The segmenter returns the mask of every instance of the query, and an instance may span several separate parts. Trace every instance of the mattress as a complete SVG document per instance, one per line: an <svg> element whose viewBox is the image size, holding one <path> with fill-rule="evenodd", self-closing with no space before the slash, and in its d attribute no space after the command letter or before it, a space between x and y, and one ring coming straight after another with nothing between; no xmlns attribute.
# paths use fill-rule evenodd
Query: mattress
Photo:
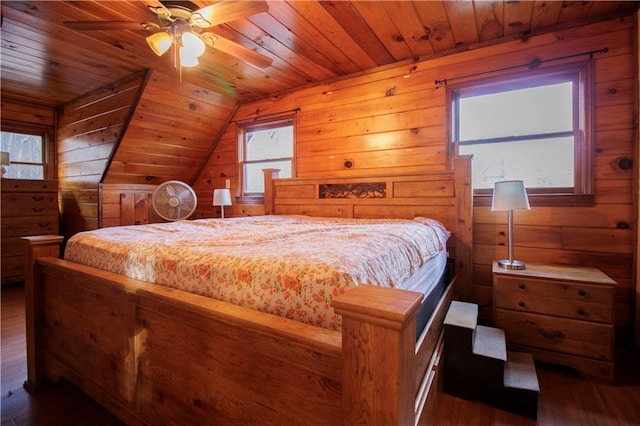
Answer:
<svg viewBox="0 0 640 426"><path fill-rule="evenodd" d="M334 330L340 329L340 317L334 313L330 305L332 299L355 286L364 284L406 289L429 294L439 281L446 264L446 244L449 233L440 222L427 218L416 218L412 220L390 219L350 219L297 216L259 216L242 218L189 220L158 224L105 228L76 234L68 241L64 255L65 259L136 279L187 291Z"/></svg>

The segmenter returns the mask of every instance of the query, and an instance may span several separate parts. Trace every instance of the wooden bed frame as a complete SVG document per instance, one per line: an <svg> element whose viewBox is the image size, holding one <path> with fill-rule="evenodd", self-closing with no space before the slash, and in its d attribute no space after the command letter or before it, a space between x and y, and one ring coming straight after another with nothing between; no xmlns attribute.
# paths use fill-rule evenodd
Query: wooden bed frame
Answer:
<svg viewBox="0 0 640 426"><path fill-rule="evenodd" d="M49 380L67 379L129 424L305 424L309 425L352 424L410 425L428 423L435 409L443 320L452 298L467 298L471 287L472 207L469 157L456 157L452 171L435 172L417 176L395 176L354 179L358 183L383 184L385 198L360 198L361 193L349 194L353 179L272 179L267 176L265 200L267 213L354 217L405 217L426 216L440 219L453 233L448 251L455 260L455 276L423 332L416 336L416 314L423 298L421 293L362 285L334 299L332 306L343 318L342 331L334 332L163 286L149 284L56 258L60 237L26 237L29 269L26 286L28 373L25 389L34 392ZM320 198L319 191L329 188L335 197L340 185L348 189L334 198Z"/></svg>

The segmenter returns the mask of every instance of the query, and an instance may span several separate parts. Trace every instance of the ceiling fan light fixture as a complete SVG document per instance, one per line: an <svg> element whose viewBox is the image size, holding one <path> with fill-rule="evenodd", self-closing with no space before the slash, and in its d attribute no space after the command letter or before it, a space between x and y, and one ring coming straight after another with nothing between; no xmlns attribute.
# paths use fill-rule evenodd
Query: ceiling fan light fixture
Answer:
<svg viewBox="0 0 640 426"><path fill-rule="evenodd" d="M146 41L151 49L157 56L161 56L168 51L171 47L173 43L173 38L166 32L162 31L149 35L151 36L146 37Z"/></svg>
<svg viewBox="0 0 640 426"><path fill-rule="evenodd" d="M184 32L181 38L182 44L181 51L185 50L189 56L200 57L205 51L205 43L196 35L190 32Z"/></svg>
<svg viewBox="0 0 640 426"><path fill-rule="evenodd" d="M183 46L181 46L179 50L180 62L180 67L193 67L199 65L198 56L192 54L188 49Z"/></svg>
<svg viewBox="0 0 640 426"><path fill-rule="evenodd" d="M63 21L64 25L78 31L123 30L144 30L154 32L145 38L150 49L158 56L162 56L172 49L172 62L175 69L180 71L180 79L182 79L181 67L193 67L199 64L198 58L203 55L208 45L229 55L239 59L256 68L263 69L272 65L273 60L255 50L221 36L217 36L206 29L260 13L267 12L269 8L266 0L243 1L239 0L218 0L207 6L199 8L197 4L187 1L159 0L160 6L148 5L150 12L156 16L158 22L114 21Z"/></svg>

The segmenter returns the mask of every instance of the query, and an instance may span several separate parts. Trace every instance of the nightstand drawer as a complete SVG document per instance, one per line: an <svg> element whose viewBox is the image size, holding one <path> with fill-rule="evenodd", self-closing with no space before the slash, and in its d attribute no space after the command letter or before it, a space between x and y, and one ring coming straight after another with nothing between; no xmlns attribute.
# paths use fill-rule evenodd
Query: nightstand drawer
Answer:
<svg viewBox="0 0 640 426"><path fill-rule="evenodd" d="M496 309L495 314L495 326L504 329L507 340L511 343L575 355L598 359L604 361L613 361L613 343L614 333L613 326L609 324L603 324L553 317L542 315Z"/></svg>
<svg viewBox="0 0 640 426"><path fill-rule="evenodd" d="M613 287L600 286L583 283L577 283L521 277L496 276L494 284L494 303L497 308L503 308L526 312L547 314L576 319L609 323L613 321L613 314L612 309L614 294Z"/></svg>

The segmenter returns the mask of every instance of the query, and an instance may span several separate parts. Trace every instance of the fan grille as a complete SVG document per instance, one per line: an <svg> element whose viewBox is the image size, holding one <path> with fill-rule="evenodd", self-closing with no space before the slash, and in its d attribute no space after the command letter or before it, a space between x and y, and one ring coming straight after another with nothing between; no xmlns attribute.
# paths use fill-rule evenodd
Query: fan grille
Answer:
<svg viewBox="0 0 640 426"><path fill-rule="evenodd" d="M197 198L195 193L191 187L185 183L180 181L167 181L158 186L154 192L152 198L152 205L157 214L163 219L171 221L185 219L192 215L196 208L197 204Z"/></svg>

